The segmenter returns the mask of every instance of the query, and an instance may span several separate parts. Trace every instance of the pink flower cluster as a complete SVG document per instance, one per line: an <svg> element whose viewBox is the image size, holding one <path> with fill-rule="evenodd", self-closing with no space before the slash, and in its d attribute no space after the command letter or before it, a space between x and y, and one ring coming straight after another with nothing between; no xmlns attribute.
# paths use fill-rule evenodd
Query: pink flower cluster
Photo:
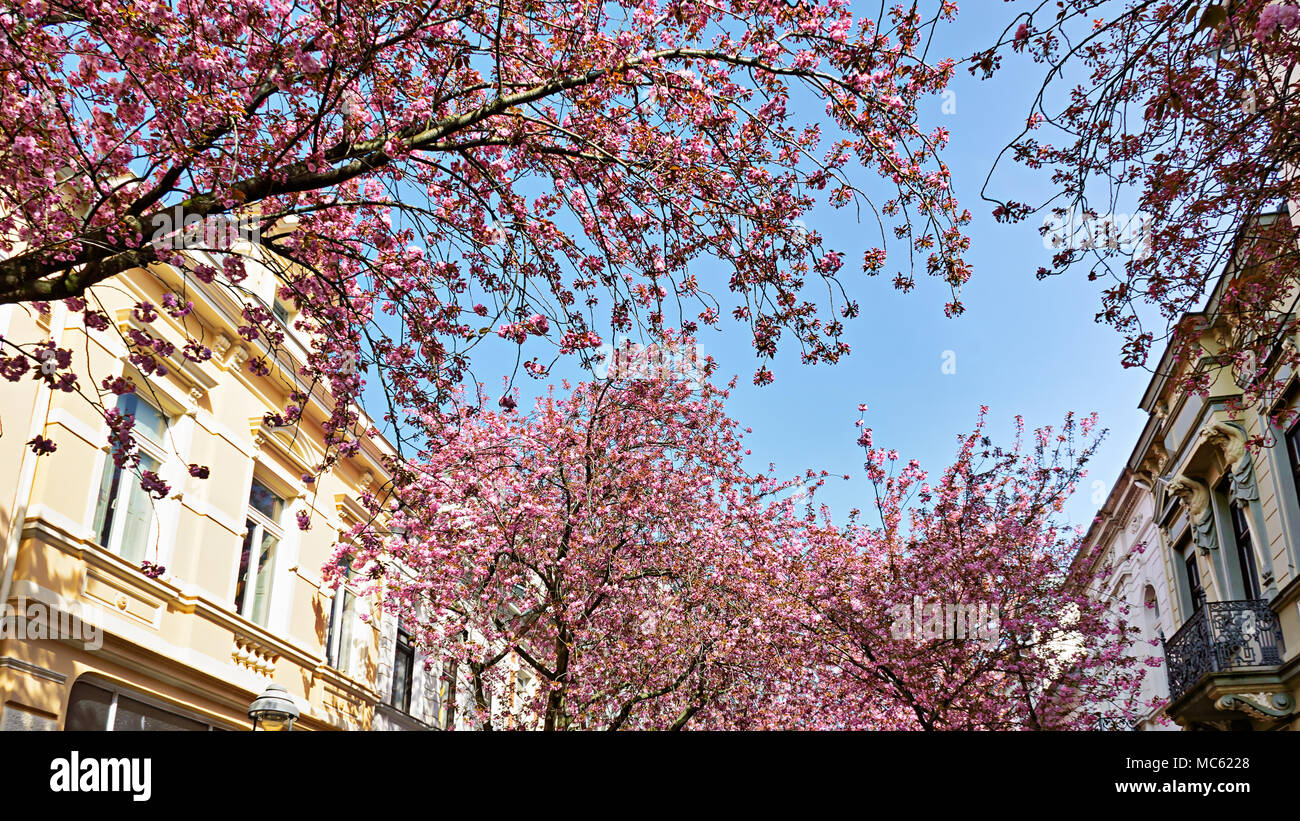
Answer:
<svg viewBox="0 0 1300 821"><path fill-rule="evenodd" d="M1293 29L1300 25L1300 10L1297 6L1278 2L1269 4L1261 11L1255 33L1258 40L1265 40L1275 32Z"/></svg>

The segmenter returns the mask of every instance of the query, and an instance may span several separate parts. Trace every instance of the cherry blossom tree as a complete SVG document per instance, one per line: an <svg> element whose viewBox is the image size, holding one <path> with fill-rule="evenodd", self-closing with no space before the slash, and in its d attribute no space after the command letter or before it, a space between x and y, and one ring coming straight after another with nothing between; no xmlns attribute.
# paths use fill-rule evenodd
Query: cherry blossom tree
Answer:
<svg viewBox="0 0 1300 821"><path fill-rule="evenodd" d="M723 4L646 0L591 3L340 0L125 1L33 0L0 11L0 300L44 311L61 299L89 329L114 333L93 288L124 272L165 263L185 277L165 305L138 304L138 320L182 325L185 358L210 358L209 339L191 314L186 289L201 282L247 294L248 259L274 268L280 298L297 304L296 326L316 341L301 379L326 386L337 401L326 426L329 460L353 452L366 431L355 409L367 376L381 383L385 431L402 447L424 436L404 419L443 412L454 388L469 378L473 349L487 338L519 345L518 364L540 379L560 354L586 362L609 335L696 331L728 314L748 327L758 353L771 358L783 333L810 362L835 362L850 351L840 336L859 306L839 280L846 259L800 220L816 202L869 210L881 240L860 263L868 275L884 270L887 237L903 246L894 284L910 290L920 269L952 287L948 313L960 313L968 216L952 198L948 169L936 156L948 134L920 130L916 101L944 89L955 63L927 58L932 31L957 13L951 0L886 5L857 18L846 1L739 0ZM72 373L68 353L4 339L0 374L13 381L30 372L58 389L83 391L97 401L134 388ZM247 298L241 335L256 349L245 367L265 374L286 332L263 301ZM153 374L174 350L157 335L137 327L127 341L138 369ZM295 390L269 422L291 426L299 420L308 394Z"/></svg>
<svg viewBox="0 0 1300 821"><path fill-rule="evenodd" d="M336 582L349 567L455 679L478 728L601 729L1092 729L1099 715L1120 716L1133 712L1143 670L1126 650L1135 630L1090 596L1088 571L1071 566L1080 538L1060 522L1060 511L1099 440L1092 417L1038 430L1004 450L985 437L983 413L974 432L961 438L957 459L933 487L914 460L898 471L898 453L874 447L869 428L861 433L879 524L869 525L857 510L840 526L814 498L829 476L814 470L791 482L745 472L743 437L721 406L726 393L706 384L695 394L684 382L654 379L584 383L562 399L550 394L529 414L463 410L392 503L387 533L358 525L325 571Z"/></svg>
<svg viewBox="0 0 1300 821"><path fill-rule="evenodd" d="M1105 282L1097 319L1112 325L1123 335L1122 363L1127 367L1148 365L1150 351L1167 341L1173 374L1188 391L1204 392L1219 370L1185 368L1200 357L1204 327L1183 315L1199 309L1218 273L1231 264L1239 274L1223 289L1218 311L1226 320L1214 354L1244 390L1242 404L1266 411L1276 365L1297 364L1296 349L1283 343L1296 329L1298 222L1295 217L1300 111L1294 103L1300 45L1300 5L1294 0L1056 0L1033 4L1014 19L995 45L971 58L970 70L987 78L1026 56L1045 67L1046 77L1022 132L1004 154L1031 168L1052 170L1053 197L1034 204L994 197L996 217L1010 222L1045 215L1043 229L1057 249L1051 264L1038 270L1040 279L1082 266L1091 280Z"/></svg>
<svg viewBox="0 0 1300 821"><path fill-rule="evenodd" d="M1099 715L1115 716L1133 712L1144 669L1125 653L1136 630L1124 618L1114 619L1088 588L1097 580L1071 566L1079 545L1079 533L1061 523L1060 512L1100 440L1093 418L1066 417L1063 426L1037 428L1026 441L1021 419L1011 446L997 447L985 433L985 407L973 432L960 437L956 459L933 485L915 460L903 463L897 452L874 446L871 429L863 427L859 442L867 452L865 470L873 497L874 525L858 512L836 538L814 538L806 560L812 572L797 576L806 586L798 597L806 604L800 648L813 654L805 664L815 685L801 691L818 726L881 729L1093 729Z"/></svg>
<svg viewBox="0 0 1300 821"><path fill-rule="evenodd" d="M463 410L439 446L421 455L414 479L397 488L386 533L360 525L340 547L326 574L336 581L348 565L407 627L467 696L475 728L534 727L541 729L666 729L769 726L772 694L801 681L781 625L792 624L780 594L795 557L806 552L806 533L786 483L744 473L742 435L721 408L726 393L706 385L694 393L682 382L655 379L583 383L566 396L540 398L531 414Z"/></svg>

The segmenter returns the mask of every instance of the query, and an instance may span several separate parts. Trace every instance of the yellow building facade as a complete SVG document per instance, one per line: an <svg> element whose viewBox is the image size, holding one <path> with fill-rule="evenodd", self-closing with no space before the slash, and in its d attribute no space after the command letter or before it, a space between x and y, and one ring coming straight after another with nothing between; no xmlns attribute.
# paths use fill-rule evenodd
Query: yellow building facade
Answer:
<svg viewBox="0 0 1300 821"><path fill-rule="evenodd" d="M301 714L295 729L423 729L439 724L437 682L397 626L348 586L332 592L322 586L321 570L341 532L368 515L359 498L368 491L382 493L388 445L376 438L317 477L330 398L320 387L303 384L296 373L312 343L293 328L292 306L278 302L272 271L254 262L243 289L203 285L166 265L130 272L94 289L93 297L115 325L104 331L86 329L79 313L55 303L43 315L32 306L0 306L0 335L19 344L51 339L56 347L72 350L82 392L93 393L105 378L127 377L137 385L136 393L117 397L104 392L104 405L134 415L142 468L155 470L171 489L164 499L152 499L132 474L113 465L104 416L81 394L52 390L39 378L0 383L0 602L7 604L8 629L0 635L0 729L249 729L248 706L272 681L288 689ZM169 291L194 304L184 327L214 352L210 360L196 364L180 355L185 340L180 323L161 311L147 331L176 345L164 376L143 376L129 361L128 330L139 325L132 308L143 300L159 306ZM272 306L286 333L276 352L239 337L244 300ZM303 423L293 428L269 428L263 416L282 408L292 389L311 394ZM26 443L37 435L53 441L58 450L38 456ZM244 363L269 354L270 374L257 376ZM209 479L188 474L191 463L210 467ZM299 530L297 517L310 516L311 529ZM144 563L165 568L155 579Z"/></svg>

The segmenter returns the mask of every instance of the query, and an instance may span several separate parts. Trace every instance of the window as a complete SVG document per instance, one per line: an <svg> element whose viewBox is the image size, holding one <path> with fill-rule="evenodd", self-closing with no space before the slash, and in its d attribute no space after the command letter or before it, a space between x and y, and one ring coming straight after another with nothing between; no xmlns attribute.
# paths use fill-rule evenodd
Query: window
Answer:
<svg viewBox="0 0 1300 821"><path fill-rule="evenodd" d="M1191 598L1192 612L1199 610L1205 603L1206 595L1202 585L1196 554L1195 546L1187 543L1183 552L1184 560L1185 578Z"/></svg>
<svg viewBox="0 0 1300 821"><path fill-rule="evenodd" d="M410 707L414 662L414 650L409 633L399 626L397 636L397 642L393 670L393 678L389 701L389 705L406 713L410 713Z"/></svg>
<svg viewBox="0 0 1300 821"><path fill-rule="evenodd" d="M103 547L129 561L139 563L144 557L154 529L153 503L148 493L141 488L136 472L129 468L116 465L110 453L106 458L100 483L93 526L95 539ZM139 449L139 471L158 471L165 456L163 445L167 424L166 416L133 393L121 396L116 405L120 413L134 417L134 437Z"/></svg>
<svg viewBox="0 0 1300 821"><path fill-rule="evenodd" d="M268 618L276 554L282 535L280 520L285 501L254 478L251 488L245 533L236 584L235 607L240 614L254 623L265 626Z"/></svg>
<svg viewBox="0 0 1300 821"><path fill-rule="evenodd" d="M1143 597L1144 619L1146 626L1146 635L1154 637L1159 628L1160 613L1156 591L1153 585L1146 584Z"/></svg>
<svg viewBox="0 0 1300 821"><path fill-rule="evenodd" d="M457 690L458 662L454 659L447 659L443 662L442 673L442 684L440 688L439 699L442 709L441 719L439 723L442 729L455 729L457 706ZM463 631L460 635L461 642L465 639L466 635Z"/></svg>
<svg viewBox="0 0 1300 821"><path fill-rule="evenodd" d="M521 670L512 678L511 707L509 721L510 728L524 727L526 709L530 700L532 678L527 672Z"/></svg>
<svg viewBox="0 0 1300 821"><path fill-rule="evenodd" d="M277 298L273 303L272 312L275 318L282 324L287 325L291 316L291 312L288 306L283 302Z"/></svg>
<svg viewBox="0 0 1300 821"><path fill-rule="evenodd" d="M1183 442L1192 431L1194 423L1198 417L1205 401L1196 394L1184 398L1164 441L1165 448L1171 453L1175 453L1179 451Z"/></svg>
<svg viewBox="0 0 1300 821"><path fill-rule="evenodd" d="M1243 588L1247 599L1260 599L1262 595L1259 581L1258 568L1253 546L1245 507L1242 503L1235 501L1230 506L1230 516Z"/></svg>
<svg viewBox="0 0 1300 821"><path fill-rule="evenodd" d="M120 691L79 679L72 687L64 727L67 731L205 731L224 728L214 726L210 722L178 713L166 708L140 700Z"/></svg>
<svg viewBox="0 0 1300 821"><path fill-rule="evenodd" d="M1293 480L1293 486L1297 494L1297 501L1300 501L1300 421L1296 422L1285 435L1286 446Z"/></svg>
<svg viewBox="0 0 1300 821"><path fill-rule="evenodd" d="M326 642L326 660L328 665L343 672L349 672L353 661L353 639L355 632L357 595L348 587L353 577L350 558L344 562L345 572L345 580L334 593Z"/></svg>

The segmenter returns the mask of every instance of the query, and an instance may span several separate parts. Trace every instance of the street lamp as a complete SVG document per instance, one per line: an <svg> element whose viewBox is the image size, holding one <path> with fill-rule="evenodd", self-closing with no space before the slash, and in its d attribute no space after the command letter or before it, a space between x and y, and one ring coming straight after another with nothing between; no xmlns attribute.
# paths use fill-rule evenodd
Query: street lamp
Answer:
<svg viewBox="0 0 1300 821"><path fill-rule="evenodd" d="M253 731L291 731L293 722L299 717L299 711L286 688L281 685L273 683L268 685L265 691L249 705L248 715L253 722Z"/></svg>

